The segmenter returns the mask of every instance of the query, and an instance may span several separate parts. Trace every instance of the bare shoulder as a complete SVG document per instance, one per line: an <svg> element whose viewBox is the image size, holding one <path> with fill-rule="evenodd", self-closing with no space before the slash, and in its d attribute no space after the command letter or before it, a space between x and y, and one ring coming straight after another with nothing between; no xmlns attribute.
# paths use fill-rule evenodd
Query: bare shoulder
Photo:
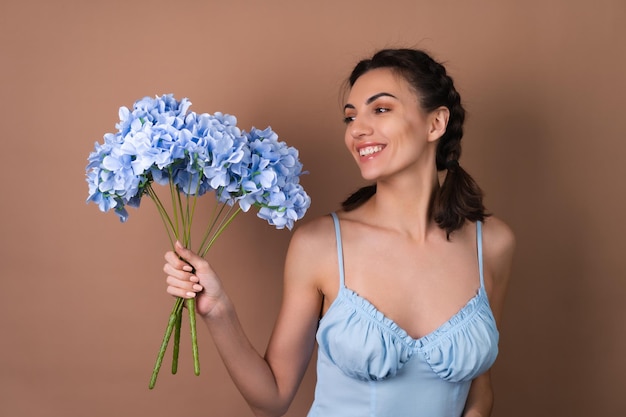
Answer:
<svg viewBox="0 0 626 417"><path fill-rule="evenodd" d="M492 259L512 256L516 245L516 240L513 230L503 221L496 217L490 217L485 220L483 228L483 243L485 255Z"/></svg>
<svg viewBox="0 0 626 417"><path fill-rule="evenodd" d="M308 221L297 228L292 237L290 245L290 250L292 249L298 251L304 250L305 251L327 248L329 244L334 245L334 228L332 218L329 216L322 216L309 221Z"/></svg>
<svg viewBox="0 0 626 417"><path fill-rule="evenodd" d="M485 275L487 283L488 291L491 295L492 305L497 316L501 315L504 299L504 294L506 293L511 272L516 242L515 236L513 230L503 221L496 217L490 217L485 220L483 230L483 251Z"/></svg>
<svg viewBox="0 0 626 417"><path fill-rule="evenodd" d="M303 223L296 230L292 236L288 251L286 262L286 278L290 277L307 277L307 280L313 280L316 286L321 286L321 281L334 267L334 254L336 249L334 228L331 216L322 216Z"/></svg>

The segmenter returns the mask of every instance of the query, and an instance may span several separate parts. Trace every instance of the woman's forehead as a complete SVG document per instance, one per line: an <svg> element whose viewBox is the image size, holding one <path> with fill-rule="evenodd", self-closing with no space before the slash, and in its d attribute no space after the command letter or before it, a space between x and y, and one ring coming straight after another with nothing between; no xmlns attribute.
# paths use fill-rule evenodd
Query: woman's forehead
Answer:
<svg viewBox="0 0 626 417"><path fill-rule="evenodd" d="M392 69L388 68L377 68L369 71L360 76L349 91L346 99L346 103L355 105L370 102L374 98L385 96L390 96L399 100L406 99L416 99L416 96L411 86L404 77Z"/></svg>

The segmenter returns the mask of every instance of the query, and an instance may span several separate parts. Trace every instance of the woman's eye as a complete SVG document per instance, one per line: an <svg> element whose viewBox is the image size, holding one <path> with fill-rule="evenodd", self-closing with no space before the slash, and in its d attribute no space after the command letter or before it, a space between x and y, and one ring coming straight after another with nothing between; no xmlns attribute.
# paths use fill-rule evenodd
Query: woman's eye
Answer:
<svg viewBox="0 0 626 417"><path fill-rule="evenodd" d="M353 121L354 121L354 116L345 116L343 120L344 123L347 124Z"/></svg>
<svg viewBox="0 0 626 417"><path fill-rule="evenodd" d="M390 111L390 109L382 107L379 107L375 108L375 113L385 113L389 111Z"/></svg>

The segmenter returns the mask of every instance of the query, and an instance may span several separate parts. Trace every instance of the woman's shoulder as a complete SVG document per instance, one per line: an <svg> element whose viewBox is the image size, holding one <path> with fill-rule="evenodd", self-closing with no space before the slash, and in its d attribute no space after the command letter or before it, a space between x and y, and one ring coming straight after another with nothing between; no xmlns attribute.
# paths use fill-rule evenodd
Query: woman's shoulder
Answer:
<svg viewBox="0 0 626 417"><path fill-rule="evenodd" d="M293 233L289 247L289 252L302 260L310 259L317 260L326 254L328 250L335 248L335 235L333 221L330 215L324 215L306 221L300 224Z"/></svg>
<svg viewBox="0 0 626 417"><path fill-rule="evenodd" d="M311 245L326 245L330 240L334 240L335 235L332 217L328 214L311 219L304 222L296 229L292 237L292 244Z"/></svg>
<svg viewBox="0 0 626 417"><path fill-rule="evenodd" d="M506 282L509 276L516 244L515 234L509 225L497 217L491 216L484 221L483 232L483 253L485 262L485 266L498 281Z"/></svg>
<svg viewBox="0 0 626 417"><path fill-rule="evenodd" d="M332 218L328 215L311 219L301 223L296 229L293 234L290 242L286 262L287 276L298 277L298 280L308 278L317 284L314 285L321 288L323 280L336 268L334 263L336 248L334 227Z"/></svg>
<svg viewBox="0 0 626 417"><path fill-rule="evenodd" d="M483 243L485 250L496 255L511 252L515 249L516 241L515 235L511 227L498 217L491 216L485 219L483 227Z"/></svg>

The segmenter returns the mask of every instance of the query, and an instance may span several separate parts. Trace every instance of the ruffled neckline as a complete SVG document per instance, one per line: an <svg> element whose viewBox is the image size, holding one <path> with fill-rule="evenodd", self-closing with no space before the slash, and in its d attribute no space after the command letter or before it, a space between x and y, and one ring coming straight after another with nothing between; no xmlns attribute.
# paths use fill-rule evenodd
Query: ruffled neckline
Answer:
<svg viewBox="0 0 626 417"><path fill-rule="evenodd" d="M373 322L379 325L382 330L390 334L401 341L408 347L415 350L425 349L434 345L443 337L456 327L463 324L479 310L478 305L479 301L484 297L484 292L481 286L476 293L460 310L434 330L427 334L418 338L414 338L404 329L393 320L387 316L368 300L346 286L341 286L338 295L329 308L326 314L330 312L336 304L341 303L342 298L351 304L356 307L356 311Z"/></svg>

